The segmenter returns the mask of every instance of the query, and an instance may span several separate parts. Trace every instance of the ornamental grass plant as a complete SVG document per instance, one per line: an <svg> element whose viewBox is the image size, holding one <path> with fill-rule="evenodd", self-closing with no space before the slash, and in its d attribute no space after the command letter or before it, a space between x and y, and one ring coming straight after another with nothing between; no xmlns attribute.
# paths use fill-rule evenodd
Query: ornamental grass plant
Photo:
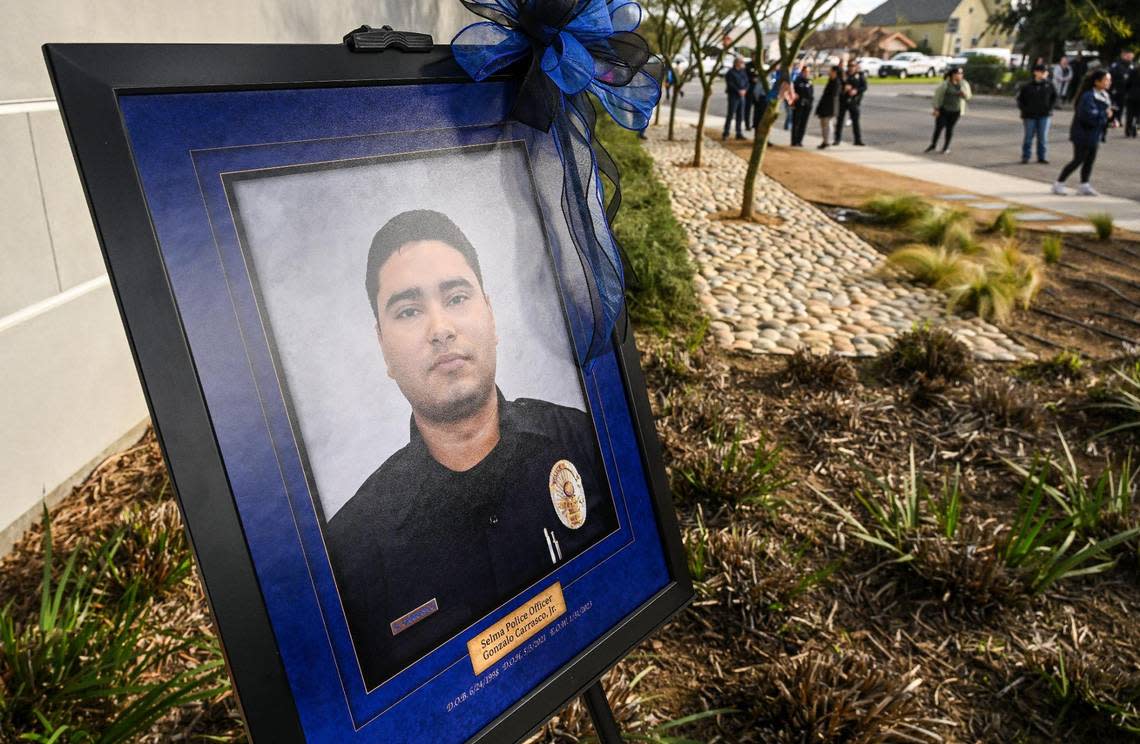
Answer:
<svg viewBox="0 0 1140 744"><path fill-rule="evenodd" d="M861 211L865 212L874 216L878 223L895 226L904 225L927 216L932 210L932 206L920 196L912 194L879 194L864 202L860 207Z"/></svg>

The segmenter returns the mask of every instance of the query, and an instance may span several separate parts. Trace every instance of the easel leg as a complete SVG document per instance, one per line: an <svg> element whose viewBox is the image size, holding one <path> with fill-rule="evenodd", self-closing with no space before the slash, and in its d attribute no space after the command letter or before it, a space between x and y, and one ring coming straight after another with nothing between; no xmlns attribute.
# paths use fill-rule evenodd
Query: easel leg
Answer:
<svg viewBox="0 0 1140 744"><path fill-rule="evenodd" d="M603 689L599 681L588 687L583 696L588 711L599 740L600 744L621 744L622 737Z"/></svg>

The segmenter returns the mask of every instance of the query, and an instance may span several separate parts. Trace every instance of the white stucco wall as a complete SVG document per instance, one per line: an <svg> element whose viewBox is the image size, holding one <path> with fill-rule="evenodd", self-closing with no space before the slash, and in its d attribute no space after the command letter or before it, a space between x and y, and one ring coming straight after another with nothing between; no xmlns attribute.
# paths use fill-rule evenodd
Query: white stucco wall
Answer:
<svg viewBox="0 0 1140 744"><path fill-rule="evenodd" d="M364 23L432 33L438 43L447 43L461 26L476 19L456 0L252 0L248 2L157 0L90 3L71 0L0 0L0 131L0 152L5 160L0 172L0 384L0 555L38 515L41 500L56 501L109 452L142 433L147 412L43 60L40 45L47 42L213 42L338 43L345 32Z"/></svg>

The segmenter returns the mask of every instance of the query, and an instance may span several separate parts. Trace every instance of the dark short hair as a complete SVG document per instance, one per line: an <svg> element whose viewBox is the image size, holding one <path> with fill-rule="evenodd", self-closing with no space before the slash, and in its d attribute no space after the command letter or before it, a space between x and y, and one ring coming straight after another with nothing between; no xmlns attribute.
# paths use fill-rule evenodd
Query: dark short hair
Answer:
<svg viewBox="0 0 1140 744"><path fill-rule="evenodd" d="M365 286L374 315L378 316L377 295L379 287L379 270L392 254L408 243L430 240L445 243L460 253L474 272L481 288L483 281L477 254L472 244L460 228L447 215L431 210L409 210L394 216L375 233L368 253Z"/></svg>
<svg viewBox="0 0 1140 744"><path fill-rule="evenodd" d="M1048 72L1046 64L1035 64L1032 69L1033 72Z"/></svg>

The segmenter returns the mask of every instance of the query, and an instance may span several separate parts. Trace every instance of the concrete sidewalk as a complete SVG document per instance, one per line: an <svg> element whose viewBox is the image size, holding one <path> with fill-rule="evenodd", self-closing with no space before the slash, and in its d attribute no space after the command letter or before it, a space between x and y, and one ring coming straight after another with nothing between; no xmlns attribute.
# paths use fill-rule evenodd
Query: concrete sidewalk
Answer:
<svg viewBox="0 0 1140 744"><path fill-rule="evenodd" d="M1074 195L1060 196L1051 193L1049 184L1030 179L1007 175L919 156L899 153L873 147L856 147L850 144L818 150L818 121L813 115L804 144L805 149L838 160L946 186L947 193L960 192L975 194L988 200L999 200L1082 219L1093 213L1106 212L1113 215L1117 227L1140 233L1140 202L1113 196L1083 197ZM790 145L790 133L777 125L771 133L771 143L779 145ZM677 109L677 124L696 125L697 113ZM715 129L723 124L723 118L709 116L705 125ZM663 112L663 126L667 112ZM1073 187L1076 179L1070 179Z"/></svg>

